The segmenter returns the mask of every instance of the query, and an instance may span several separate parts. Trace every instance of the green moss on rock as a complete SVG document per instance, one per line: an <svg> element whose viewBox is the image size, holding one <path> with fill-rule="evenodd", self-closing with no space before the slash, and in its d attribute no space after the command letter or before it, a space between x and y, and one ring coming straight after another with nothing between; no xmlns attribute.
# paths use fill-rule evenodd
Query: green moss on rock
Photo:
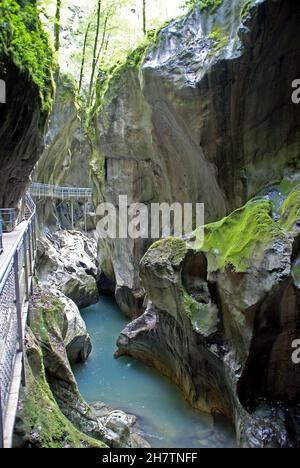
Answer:
<svg viewBox="0 0 300 468"><path fill-rule="evenodd" d="M219 26L215 26L215 27L212 32L208 35L208 39L212 40L213 42L213 49L209 55L211 56L216 54L218 52L223 48L228 45L229 40L229 36L224 34Z"/></svg>
<svg viewBox="0 0 300 468"><path fill-rule="evenodd" d="M215 305L211 303L207 304L203 303L198 303L194 298L190 296L186 290L183 290L183 307L185 312L189 318L192 324L194 330L199 333L205 337L207 337L217 332L218 328L218 313L217 309Z"/></svg>
<svg viewBox="0 0 300 468"><path fill-rule="evenodd" d="M41 107L43 111L48 112L52 104L53 87L52 70L54 66L53 61L53 54L50 45L48 36L44 30L40 20L36 0L3 0L0 4L0 64L5 65L7 58L11 59L22 72L27 72L34 83L38 86L41 102Z"/></svg>
<svg viewBox="0 0 300 468"><path fill-rule="evenodd" d="M42 353L39 347L36 345L28 351L29 361L26 366L27 385L22 402L22 407L20 413L24 432L29 435L29 443L40 448L101 448L106 446L78 431L62 413L54 398L45 376L45 371L43 363Z"/></svg>
<svg viewBox="0 0 300 468"><path fill-rule="evenodd" d="M179 238L169 237L156 242L151 246L149 250L152 251L156 250L158 255L162 258L169 259L174 266L180 264L185 257L187 251L187 247L185 241Z"/></svg>
<svg viewBox="0 0 300 468"><path fill-rule="evenodd" d="M254 200L244 206L218 222L205 226L204 244L198 248L207 254L210 271L215 271L230 265L237 272L246 272L250 265L254 252L264 248L266 244L271 244L275 239L284 236L280 226L272 219L272 203L264 200Z"/></svg>
<svg viewBox="0 0 300 468"><path fill-rule="evenodd" d="M35 299L34 304L32 304L32 313L35 319L32 321L31 328L36 337L42 341L46 343L49 339L49 330L57 330L58 332L63 329L64 323L64 304L57 298L49 293L49 294L38 295Z"/></svg>
<svg viewBox="0 0 300 468"><path fill-rule="evenodd" d="M291 192L281 207L280 212L281 218L279 222L280 226L284 229L290 233L295 236L300 233L300 189Z"/></svg>

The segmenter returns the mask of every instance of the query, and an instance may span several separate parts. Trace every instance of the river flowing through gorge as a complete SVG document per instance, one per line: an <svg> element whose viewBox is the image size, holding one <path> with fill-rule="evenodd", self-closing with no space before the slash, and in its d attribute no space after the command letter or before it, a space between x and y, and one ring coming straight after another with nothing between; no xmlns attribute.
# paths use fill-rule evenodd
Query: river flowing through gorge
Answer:
<svg viewBox="0 0 300 468"><path fill-rule="evenodd" d="M116 347L116 341L119 334L127 323L125 318L111 298L101 298L98 304L93 305L81 311L92 339L93 349L91 356L85 364L78 364L73 367L74 373L80 390L84 398L90 403L101 401L137 416L141 434L154 448L164 447L179 448L214 447L235 447L235 437L228 423L222 420L214 421L210 416L199 413L191 408L184 398L178 387L154 370L147 367L134 359L125 357L117 360L113 357Z"/></svg>

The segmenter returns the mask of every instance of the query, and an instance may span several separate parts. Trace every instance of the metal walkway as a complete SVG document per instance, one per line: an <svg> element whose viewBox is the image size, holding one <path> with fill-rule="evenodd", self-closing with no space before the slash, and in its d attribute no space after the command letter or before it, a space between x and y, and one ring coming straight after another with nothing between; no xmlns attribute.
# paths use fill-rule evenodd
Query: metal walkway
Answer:
<svg viewBox="0 0 300 468"><path fill-rule="evenodd" d="M32 197L43 198L48 198L62 200L70 200L75 199L84 201L88 201L92 199L92 189L88 188L68 187L63 187L50 185L46 184L36 183L32 183L29 189L29 191Z"/></svg>
<svg viewBox="0 0 300 468"><path fill-rule="evenodd" d="M74 219L74 200L81 202L84 206L84 225L85 233L87 230L87 214L89 206L91 206L93 201L92 198L93 192L91 188L68 187L56 186L47 184L37 183L32 183L29 189L30 195L38 202L39 200L46 199L58 200L62 203L65 201L70 202L70 206L71 224L73 230L75 226Z"/></svg>
<svg viewBox="0 0 300 468"><path fill-rule="evenodd" d="M12 232L3 234L3 253L0 257L0 448L11 448L14 425L21 383L25 386L24 349L24 335L28 312L29 301L32 290L32 280L35 266L36 250L36 212L35 205L29 193L26 197L26 209L23 219Z"/></svg>

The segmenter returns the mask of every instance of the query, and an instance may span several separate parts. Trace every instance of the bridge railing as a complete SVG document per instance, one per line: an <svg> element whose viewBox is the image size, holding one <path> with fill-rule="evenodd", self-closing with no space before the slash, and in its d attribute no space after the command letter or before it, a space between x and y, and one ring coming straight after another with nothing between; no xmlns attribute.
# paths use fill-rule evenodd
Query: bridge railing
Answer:
<svg viewBox="0 0 300 468"><path fill-rule="evenodd" d="M26 198L27 212L27 220L24 224L24 228L20 232L19 236L10 252L0 270L0 447L4 446L9 415L11 420L10 425L10 438L12 434L14 417L8 414L11 410L10 406L11 390L15 379L22 378L23 385L25 382L24 357L24 332L27 319L28 306L32 285L32 279L35 265L36 247L36 219L35 206L29 194ZM17 368L21 369L18 377Z"/></svg>
<svg viewBox="0 0 300 468"><path fill-rule="evenodd" d="M63 200L77 199L80 200L90 200L92 197L92 189L88 188L66 187L62 187L46 184L36 183L32 183L29 189L29 193L34 197L41 198L49 198Z"/></svg>

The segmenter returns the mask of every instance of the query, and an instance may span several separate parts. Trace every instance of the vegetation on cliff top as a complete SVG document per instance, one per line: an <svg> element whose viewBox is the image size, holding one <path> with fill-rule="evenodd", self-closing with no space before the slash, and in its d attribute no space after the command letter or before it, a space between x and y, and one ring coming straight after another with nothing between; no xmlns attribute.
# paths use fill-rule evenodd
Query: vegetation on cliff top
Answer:
<svg viewBox="0 0 300 468"><path fill-rule="evenodd" d="M2 0L0 4L0 61L3 67L9 57L21 71L28 74L34 83L38 86L40 97L42 110L47 112L51 109L53 88L52 77L52 70L54 66L53 59L53 54L49 43L48 36L44 30L40 21L38 8L35 0Z"/></svg>
<svg viewBox="0 0 300 468"><path fill-rule="evenodd" d="M105 96L108 91L112 92L115 89L119 89L122 79L126 79L126 72L131 71L138 71L142 63L148 48L156 45L160 31L166 26L166 24L157 30L150 31L145 38L139 45L139 46L130 52L125 59L120 60L111 67L107 69L101 68L99 72L96 91L97 98L96 101L96 109L100 108L103 102Z"/></svg>
<svg viewBox="0 0 300 468"><path fill-rule="evenodd" d="M218 7L222 4L223 0L187 0L186 2L186 6L191 9L197 6L199 7L200 11L202 11L206 10L212 13L216 11Z"/></svg>

